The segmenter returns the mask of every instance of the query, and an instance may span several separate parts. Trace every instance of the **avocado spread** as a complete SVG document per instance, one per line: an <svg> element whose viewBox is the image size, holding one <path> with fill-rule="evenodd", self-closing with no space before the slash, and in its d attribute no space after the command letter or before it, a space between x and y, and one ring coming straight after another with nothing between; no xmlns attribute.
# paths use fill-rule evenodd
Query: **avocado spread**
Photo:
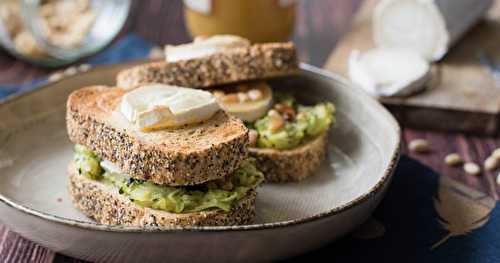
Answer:
<svg viewBox="0 0 500 263"><path fill-rule="evenodd" d="M313 106L305 106L297 104L294 98L289 95L277 94L276 99L277 103L274 106L273 110L279 114L278 120L270 114L265 116L253 123L247 123L247 126L256 130L258 134L256 143L256 147L261 148L270 148L282 150L296 147L303 142L313 138L328 130L330 126L335 122L335 106L331 103L320 103ZM277 121L282 123L279 128L273 127Z"/></svg>
<svg viewBox="0 0 500 263"><path fill-rule="evenodd" d="M233 175L227 178L208 182L200 185L190 186L175 187L160 185L145 181L132 178L126 175L119 173L107 171L101 167L99 158L92 152L80 145L75 145L75 161L79 174L93 180L99 181L117 188L118 193L127 197L134 203L140 206L176 213L186 213L203 211L213 209L221 209L228 212L236 202L246 196L249 191L257 187L264 179L263 174L255 168L255 159L246 159L234 173Z"/></svg>

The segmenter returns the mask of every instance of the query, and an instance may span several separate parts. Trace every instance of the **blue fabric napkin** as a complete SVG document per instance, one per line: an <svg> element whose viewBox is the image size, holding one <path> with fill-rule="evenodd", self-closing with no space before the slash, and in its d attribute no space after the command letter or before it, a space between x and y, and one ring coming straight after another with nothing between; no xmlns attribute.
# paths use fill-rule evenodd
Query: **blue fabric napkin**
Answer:
<svg viewBox="0 0 500 263"><path fill-rule="evenodd" d="M373 216L380 227L372 227L372 231L368 226L368 232L373 231L372 236L366 234L362 239L357 231L349 236L318 250L294 259L311 261L327 258L334 262L439 262L448 263L465 262L488 263L500 262L500 208L494 206L495 202L490 197L458 184L445 184L438 174L418 162L407 157L403 156L394 175L393 180L387 194ZM446 238L450 233L450 228L452 233L459 232L469 232L464 235L450 236ZM470 218L479 220L465 220L463 215ZM483 227L473 228L482 225L473 221L481 221ZM489 205L484 201L493 201ZM439 220L446 222L443 226ZM485 219L482 214L487 214Z"/></svg>
<svg viewBox="0 0 500 263"><path fill-rule="evenodd" d="M492 199L471 189L455 184L445 184L440 176L420 163L403 156L397 169L387 195L375 212L371 222L354 233L323 248L291 260L292 261L308 261L330 259L327 261L350 262L468 262L487 263L500 262L500 210ZM87 63L97 65L117 63L146 58L153 45L134 35L129 35L114 44L101 53L89 59ZM30 90L47 82L45 77L20 85L0 85L0 99L13 94Z"/></svg>

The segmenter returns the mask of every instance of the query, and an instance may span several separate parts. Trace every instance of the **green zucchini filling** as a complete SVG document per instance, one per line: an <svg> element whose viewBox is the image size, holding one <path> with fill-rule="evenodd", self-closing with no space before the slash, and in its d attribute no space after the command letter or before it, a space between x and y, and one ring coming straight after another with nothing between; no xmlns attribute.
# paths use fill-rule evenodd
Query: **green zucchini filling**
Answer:
<svg viewBox="0 0 500 263"><path fill-rule="evenodd" d="M233 175L227 178L208 182L200 185L192 186L174 187L159 185L146 181L134 179L123 174L105 170L100 164L101 160L92 152L80 145L76 145L74 158L76 166L80 175L93 180L99 181L117 188L119 193L127 197L134 203L140 206L176 213L187 213L196 212L214 209L221 209L227 212L236 202L245 197L250 190L254 189L263 182L264 178L263 174L256 169L254 159L248 159L243 162Z"/></svg>
<svg viewBox="0 0 500 263"><path fill-rule="evenodd" d="M313 106L306 106L297 104L294 98L290 95L276 94L276 103L274 107L281 115L285 123L278 128L273 127L273 117L268 114L253 123L247 123L247 127L257 131L258 137L255 146L259 148L270 148L282 150L294 148L302 143L315 137L327 131L331 125L335 123L335 106L331 103L320 103Z"/></svg>

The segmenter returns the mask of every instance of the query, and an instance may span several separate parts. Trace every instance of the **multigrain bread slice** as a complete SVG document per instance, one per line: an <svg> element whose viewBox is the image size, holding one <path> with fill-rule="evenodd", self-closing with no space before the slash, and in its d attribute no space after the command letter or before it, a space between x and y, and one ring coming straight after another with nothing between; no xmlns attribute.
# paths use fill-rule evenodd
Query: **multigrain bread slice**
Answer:
<svg viewBox="0 0 500 263"><path fill-rule="evenodd" d="M75 91L69 96L67 104L67 128L70 140L75 143L85 146L102 158L115 164L125 173L136 179L147 180L159 184L175 186L199 184L208 181L225 177L233 172L247 156L248 131L241 121L221 111L217 112L213 117L205 122L176 129L168 129L151 132L142 132L130 123L126 119L120 112L116 111L122 96L127 92L120 88L113 88L102 86L91 86Z"/></svg>
<svg viewBox="0 0 500 263"><path fill-rule="evenodd" d="M136 66L125 70L119 73L117 77L117 86L122 88L131 89L149 83L157 83L174 85L195 88L206 88L214 86L238 82L284 76L296 73L298 70L298 62L295 48L293 43L268 43L266 44L257 44L247 47L236 48L204 57L174 62L157 62Z"/></svg>
<svg viewBox="0 0 500 263"><path fill-rule="evenodd" d="M255 208L256 190L250 191L247 196L237 202L228 213L221 210L214 210L192 213L177 214L168 212L139 206L133 203L127 198L119 194L117 189L97 181L90 180L83 176L78 175L74 165L70 164L69 169L69 192L74 205L87 216L93 219L99 223L111 225L122 225L144 227L162 227L205 226L239 225L251 223L255 215Z"/></svg>
<svg viewBox="0 0 500 263"><path fill-rule="evenodd" d="M257 161L257 168L264 173L267 182L280 182L301 181L314 173L325 158L328 136L326 132L312 140L305 143L296 148L288 150L265 149L259 148L249 148L250 155L254 157Z"/></svg>

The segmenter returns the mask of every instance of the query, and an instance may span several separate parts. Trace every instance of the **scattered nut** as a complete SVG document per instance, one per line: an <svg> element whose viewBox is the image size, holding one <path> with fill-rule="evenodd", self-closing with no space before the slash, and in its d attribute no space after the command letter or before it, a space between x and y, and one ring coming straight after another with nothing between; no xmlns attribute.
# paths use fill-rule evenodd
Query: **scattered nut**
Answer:
<svg viewBox="0 0 500 263"><path fill-rule="evenodd" d="M247 93L242 92L238 92L237 95L240 102L246 102L250 100L250 99Z"/></svg>
<svg viewBox="0 0 500 263"><path fill-rule="evenodd" d="M48 77L48 81L50 82L53 82L61 80L64 76L65 75L61 72L57 72L52 74Z"/></svg>
<svg viewBox="0 0 500 263"><path fill-rule="evenodd" d="M480 167L476 163L470 162L466 162L463 167L464 171L469 174L472 175L479 175L481 171Z"/></svg>
<svg viewBox="0 0 500 263"><path fill-rule="evenodd" d="M270 116L270 130L274 132L280 130L285 124L283 117L275 110L271 110L268 113L269 118Z"/></svg>
<svg viewBox="0 0 500 263"><path fill-rule="evenodd" d="M64 69L64 73L67 77L68 76L76 75L78 72L77 68L73 66L72 67L68 67L65 71Z"/></svg>
<svg viewBox="0 0 500 263"><path fill-rule="evenodd" d="M81 64L80 66L79 64L78 70L81 72L86 72L90 70L92 66L89 64Z"/></svg>
<svg viewBox="0 0 500 263"><path fill-rule="evenodd" d="M492 156L489 156L484 162L484 166L485 170L490 171L491 171L495 170L498 166L498 159Z"/></svg>
<svg viewBox="0 0 500 263"><path fill-rule="evenodd" d="M249 129L249 142L251 147L252 147L256 146L258 137L258 133L257 131L253 129Z"/></svg>
<svg viewBox="0 0 500 263"><path fill-rule="evenodd" d="M496 180L496 182L499 186L500 184L500 174L498 174Z"/></svg>
<svg viewBox="0 0 500 263"><path fill-rule="evenodd" d="M447 165L451 166L455 166L461 164L463 161L461 157L456 153L451 153L446 156L444 160Z"/></svg>
<svg viewBox="0 0 500 263"><path fill-rule="evenodd" d="M282 115L286 121L290 121L294 119L296 114L294 109L291 106L284 104L279 103L274 106L274 107L278 112L282 114Z"/></svg>
<svg viewBox="0 0 500 263"><path fill-rule="evenodd" d="M280 116L279 112L273 109L272 109L268 111L268 116L272 117L275 116Z"/></svg>
<svg viewBox="0 0 500 263"><path fill-rule="evenodd" d="M270 123L270 127L271 131L275 132L281 129L284 125L284 120L280 117L278 118L272 118Z"/></svg>
<svg viewBox="0 0 500 263"><path fill-rule="evenodd" d="M424 153L429 151L429 143L427 140L423 139L415 139L411 141L410 140L409 147L410 151L420 153Z"/></svg>
<svg viewBox="0 0 500 263"><path fill-rule="evenodd" d="M256 89L253 89L249 90L247 94L248 94L248 96L251 100L255 101L259 100L263 98L263 94L260 90Z"/></svg>
<svg viewBox="0 0 500 263"><path fill-rule="evenodd" d="M283 110L286 105L285 105L281 103L278 103L274 105L274 109L275 109L280 112Z"/></svg>
<svg viewBox="0 0 500 263"><path fill-rule="evenodd" d="M500 160L500 148L498 148L494 150L491 155L492 156L497 159Z"/></svg>

